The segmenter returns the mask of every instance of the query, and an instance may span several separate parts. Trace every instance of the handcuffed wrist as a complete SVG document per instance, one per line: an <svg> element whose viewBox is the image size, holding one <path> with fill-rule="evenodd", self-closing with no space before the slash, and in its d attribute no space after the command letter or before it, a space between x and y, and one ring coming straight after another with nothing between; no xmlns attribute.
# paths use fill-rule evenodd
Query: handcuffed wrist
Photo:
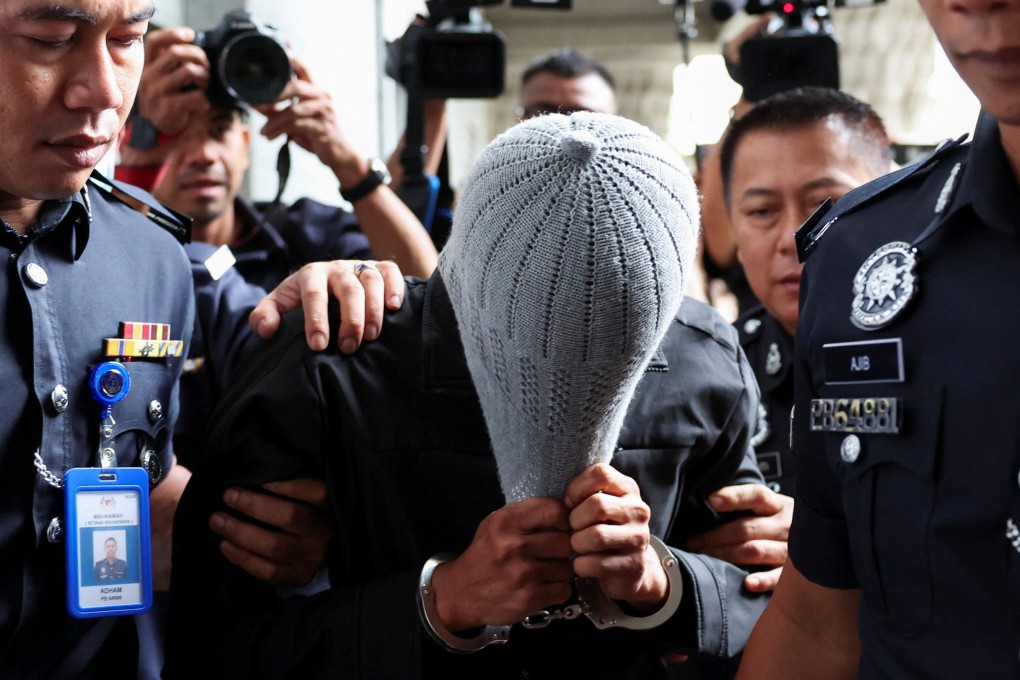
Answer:
<svg viewBox="0 0 1020 680"><path fill-rule="evenodd" d="M608 597L599 586L597 580L585 578L576 580L576 588L583 612L598 629L620 627L635 630L649 630L663 625L676 613L683 596L683 582L678 560L669 548L658 537L650 536L650 543L667 575L669 586L669 592L666 601L658 611L644 616L637 616L624 612L618 603Z"/></svg>
<svg viewBox="0 0 1020 680"><path fill-rule="evenodd" d="M448 630L442 623L439 617L435 601L435 591L432 585L432 578L435 568L444 563L452 560L456 556L448 554L439 554L429 559L423 567L419 579L417 596L422 624L432 639L452 653L467 654L478 651L489 645L507 643L511 626L486 626L477 634L471 637L462 637Z"/></svg>

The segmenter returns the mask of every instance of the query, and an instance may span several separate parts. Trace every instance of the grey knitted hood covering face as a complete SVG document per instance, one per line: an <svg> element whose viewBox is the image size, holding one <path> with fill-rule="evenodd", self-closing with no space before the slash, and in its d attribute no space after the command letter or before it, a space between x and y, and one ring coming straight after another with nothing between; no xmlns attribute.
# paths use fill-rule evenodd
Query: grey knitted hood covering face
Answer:
<svg viewBox="0 0 1020 680"><path fill-rule="evenodd" d="M629 401L647 364L677 312L697 246L699 210L696 188L684 163L658 136L637 123L615 116L582 112L568 116L552 114L530 119L499 136L485 149L472 171L456 210L451 235L438 264L453 304L470 372L483 408L504 493L509 503L536 496L563 497L568 482L586 467L612 458Z"/></svg>

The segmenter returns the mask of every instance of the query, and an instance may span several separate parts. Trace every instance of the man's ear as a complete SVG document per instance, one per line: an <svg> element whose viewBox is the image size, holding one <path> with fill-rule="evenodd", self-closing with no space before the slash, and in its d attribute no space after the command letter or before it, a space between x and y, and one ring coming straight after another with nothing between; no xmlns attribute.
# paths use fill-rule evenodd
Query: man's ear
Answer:
<svg viewBox="0 0 1020 680"><path fill-rule="evenodd" d="M249 169L250 165L251 135L250 125L244 124L242 126L242 132L245 149L245 170Z"/></svg>

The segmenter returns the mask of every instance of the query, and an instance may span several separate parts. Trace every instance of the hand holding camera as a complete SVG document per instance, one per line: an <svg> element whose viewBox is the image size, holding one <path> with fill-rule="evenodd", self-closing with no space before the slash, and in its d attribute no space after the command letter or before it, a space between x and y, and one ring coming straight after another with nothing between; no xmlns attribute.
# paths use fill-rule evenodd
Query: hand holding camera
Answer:
<svg viewBox="0 0 1020 680"><path fill-rule="evenodd" d="M318 157L320 161L331 169L343 186L355 186L367 173L367 163L363 156L355 151L342 131L338 122L331 95L313 82L306 66L298 59L291 56L294 75L274 102L253 106L256 110L266 116L267 120L260 133L269 139L275 139L282 135Z"/></svg>
<svg viewBox="0 0 1020 680"><path fill-rule="evenodd" d="M151 123L159 133L170 136L178 134L185 129L194 115L208 110L209 102L206 93L210 79L210 66L205 50L193 44L196 32L186 27L176 27L153 31L146 38L146 58L138 92L137 109L139 115Z"/></svg>

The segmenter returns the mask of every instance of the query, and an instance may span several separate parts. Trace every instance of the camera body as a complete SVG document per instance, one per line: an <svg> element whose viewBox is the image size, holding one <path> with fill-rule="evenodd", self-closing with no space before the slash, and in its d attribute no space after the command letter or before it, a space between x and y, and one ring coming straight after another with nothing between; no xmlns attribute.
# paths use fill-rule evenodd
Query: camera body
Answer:
<svg viewBox="0 0 1020 680"><path fill-rule="evenodd" d="M473 11L473 7L480 4L497 4L503 0L428 0L429 16L424 22L410 27L400 41L388 44L386 73L409 89L413 89L424 98L484 98L500 96L505 86L505 39Z"/></svg>
<svg viewBox="0 0 1020 680"><path fill-rule="evenodd" d="M236 10L226 14L217 28L196 32L195 44L204 49L210 62L211 75L207 95L214 105L235 106L240 103L261 104L272 102L277 99L293 75L293 68L284 46L273 29L259 22L246 11Z"/></svg>

